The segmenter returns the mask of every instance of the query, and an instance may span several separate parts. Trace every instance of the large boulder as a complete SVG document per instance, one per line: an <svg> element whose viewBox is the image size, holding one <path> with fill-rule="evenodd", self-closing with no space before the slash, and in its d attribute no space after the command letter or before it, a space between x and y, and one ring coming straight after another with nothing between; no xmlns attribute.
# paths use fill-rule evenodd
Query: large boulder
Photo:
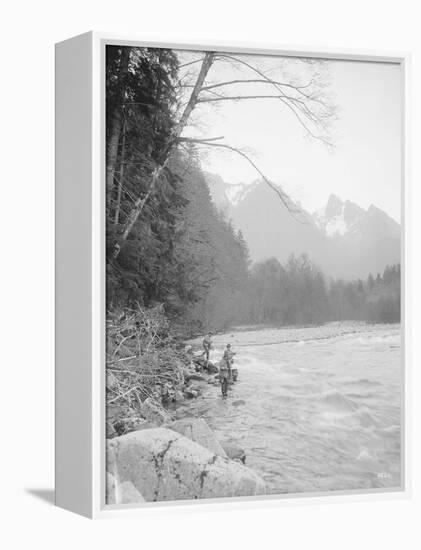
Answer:
<svg viewBox="0 0 421 550"><path fill-rule="evenodd" d="M110 473L108 471L106 474L106 503L109 504L116 504L116 480L114 476Z"/></svg>
<svg viewBox="0 0 421 550"><path fill-rule="evenodd" d="M106 499L107 504L124 504L144 502L145 500L138 490L135 487L132 482L128 481L121 482L114 477L111 473L107 472Z"/></svg>
<svg viewBox="0 0 421 550"><path fill-rule="evenodd" d="M173 422L164 426L181 434L202 446L206 448L214 454L227 458L227 454L226 453L205 420L201 418L184 418Z"/></svg>
<svg viewBox="0 0 421 550"><path fill-rule="evenodd" d="M145 500L139 491L138 491L131 481L123 481L119 486L119 488L117 504L124 504L145 502Z"/></svg>
<svg viewBox="0 0 421 550"><path fill-rule="evenodd" d="M172 430L158 428L134 432L109 440L107 446L107 471L114 473L121 483L130 481L146 501L154 501L188 499L246 496L265 494L265 486L263 480L253 471L238 463L214 454L204 447Z"/></svg>

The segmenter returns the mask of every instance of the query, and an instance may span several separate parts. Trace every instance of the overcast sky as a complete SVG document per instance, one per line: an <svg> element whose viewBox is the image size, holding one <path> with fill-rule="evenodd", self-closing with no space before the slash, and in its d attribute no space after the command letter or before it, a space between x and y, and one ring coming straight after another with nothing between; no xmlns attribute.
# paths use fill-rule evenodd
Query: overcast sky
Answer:
<svg viewBox="0 0 421 550"><path fill-rule="evenodd" d="M338 117L332 128L333 150L329 150L324 144L308 138L292 113L276 100L267 99L243 100L238 102L226 101L203 105L196 110L195 121L198 127L188 129L186 134L210 137L223 136L226 143L246 149L264 173L275 182L280 184L310 212L325 206L329 195L333 193L344 199L350 199L366 209L372 203L381 208L399 222L400 217L401 155L401 87L399 66L391 64L335 61L327 61L323 70L322 80L328 83L326 91L338 108ZM205 169L218 174L228 183L249 183L259 177L253 168L239 156L213 149L202 158ZM303 83L308 79L308 67L299 61L268 58L261 58L256 61L275 78L291 78ZM209 72L208 81L212 83L239 78L239 70L226 63L216 63ZM237 95L262 93L262 87L252 84L240 84L231 89L222 87L215 91ZM245 68L241 70L241 78L257 78Z"/></svg>

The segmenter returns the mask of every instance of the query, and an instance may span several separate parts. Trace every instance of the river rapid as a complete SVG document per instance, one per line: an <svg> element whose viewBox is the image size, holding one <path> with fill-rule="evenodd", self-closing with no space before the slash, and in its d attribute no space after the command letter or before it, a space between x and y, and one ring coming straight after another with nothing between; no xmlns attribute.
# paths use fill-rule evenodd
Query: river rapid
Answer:
<svg viewBox="0 0 421 550"><path fill-rule="evenodd" d="M247 465L255 470L265 479L269 493L291 493L395 487L400 486L401 466L401 338L399 325L371 325L351 323L335 323L319 327L301 328L238 330L214 336L211 361L218 362L228 341L236 353L234 366L238 368L239 377L226 398L222 398L220 388L207 384L202 396L177 408L177 416L201 416L207 421L219 440L235 442L246 451Z"/></svg>

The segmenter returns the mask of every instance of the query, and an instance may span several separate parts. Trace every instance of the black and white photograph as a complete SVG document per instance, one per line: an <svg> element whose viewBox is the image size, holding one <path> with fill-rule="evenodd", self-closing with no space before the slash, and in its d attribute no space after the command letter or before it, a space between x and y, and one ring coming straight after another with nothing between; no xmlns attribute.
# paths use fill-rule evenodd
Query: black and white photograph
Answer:
<svg viewBox="0 0 421 550"><path fill-rule="evenodd" d="M109 43L105 48L103 87L105 96L106 354L106 504L118 506L164 501L399 491L403 485L403 428L404 378L401 330L402 162L403 91L401 66L395 63L234 51L188 50Z"/></svg>

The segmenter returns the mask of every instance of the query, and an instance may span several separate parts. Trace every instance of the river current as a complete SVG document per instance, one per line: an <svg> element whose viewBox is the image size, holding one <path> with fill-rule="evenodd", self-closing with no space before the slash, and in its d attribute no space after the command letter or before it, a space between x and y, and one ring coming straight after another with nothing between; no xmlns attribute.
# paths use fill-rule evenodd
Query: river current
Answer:
<svg viewBox="0 0 421 550"><path fill-rule="evenodd" d="M238 380L226 398L222 398L219 386L207 385L202 396L187 403L177 411L180 416L190 415L203 417L214 431L219 440L235 442L246 451L247 465L255 470L265 479L269 493L291 493L395 487L400 486L401 466L401 338L399 325L369 325L345 323L306 328L238 330L214 336L211 360L218 362L228 341L236 353L235 364L239 372Z"/></svg>

